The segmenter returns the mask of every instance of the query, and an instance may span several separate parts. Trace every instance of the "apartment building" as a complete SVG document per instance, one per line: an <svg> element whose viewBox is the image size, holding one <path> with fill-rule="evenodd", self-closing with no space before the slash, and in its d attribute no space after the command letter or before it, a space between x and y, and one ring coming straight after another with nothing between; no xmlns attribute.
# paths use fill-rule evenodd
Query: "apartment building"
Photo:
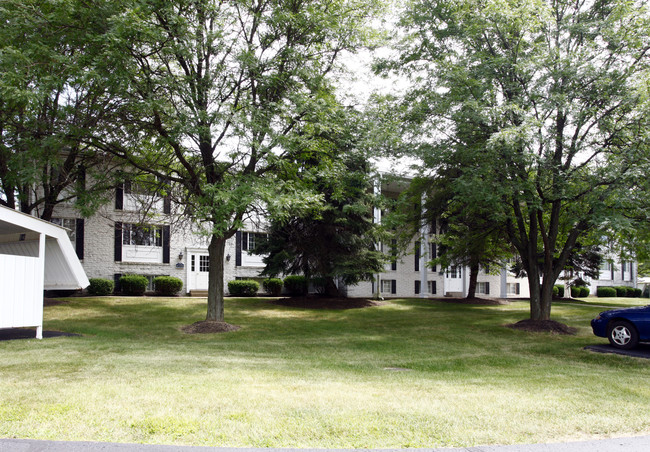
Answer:
<svg viewBox="0 0 650 452"><path fill-rule="evenodd" d="M71 241L88 276L112 279L117 282L123 274L137 274L146 276L150 281L161 275L179 277L183 282L183 294L201 294L207 291L209 265L207 239L197 225L186 222L173 213L173 207L169 199L155 197L127 182L115 189L113 202L103 207L91 218L81 219L72 205L57 206L53 222L68 229ZM432 238L439 232L424 227L406 250L398 250L393 242L378 244L385 253L394 257L374 280L340 288L350 297L437 297L466 295L469 284L469 269L460 265L445 269L426 265L438 253ZM263 238L265 226L263 220L246 221L246 226L227 241L224 266L224 282L236 279L259 279L263 266L262 257L252 253L258 241ZM528 284L526 278L517 278L504 267L497 269L481 269L478 276L477 296L503 298L529 297ZM633 262L614 263L607 261L603 266L600 279L590 281L592 295L596 293L596 287L602 285L636 285L635 268ZM408 181L388 179L376 183L376 190L389 197L396 197ZM381 221L382 212L376 209L374 221Z"/></svg>

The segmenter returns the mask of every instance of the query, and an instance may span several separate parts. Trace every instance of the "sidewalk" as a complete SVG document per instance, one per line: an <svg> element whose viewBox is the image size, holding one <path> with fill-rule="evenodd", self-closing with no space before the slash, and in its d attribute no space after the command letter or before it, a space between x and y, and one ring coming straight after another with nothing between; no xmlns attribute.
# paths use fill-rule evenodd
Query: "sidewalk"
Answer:
<svg viewBox="0 0 650 452"><path fill-rule="evenodd" d="M89 442L70 442L12 439L0 439L0 452L159 452L307 452L336 452L371 451L367 449L320 449L236 448L223 448L180 446L172 446ZM645 452L650 451L650 436L619 438L591 441L545 444L498 446L482 446L463 448L414 449L380 449L381 452L508 452Z"/></svg>

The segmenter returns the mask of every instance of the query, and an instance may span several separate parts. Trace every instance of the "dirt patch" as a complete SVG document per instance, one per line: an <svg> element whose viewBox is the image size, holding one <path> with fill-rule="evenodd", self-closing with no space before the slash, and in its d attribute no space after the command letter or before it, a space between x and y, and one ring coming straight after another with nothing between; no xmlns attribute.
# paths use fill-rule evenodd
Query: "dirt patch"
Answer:
<svg viewBox="0 0 650 452"><path fill-rule="evenodd" d="M181 327L181 331L187 334L203 334L220 333L231 332L239 330L241 328L238 326L229 324L225 322L211 321L200 321L189 325Z"/></svg>
<svg viewBox="0 0 650 452"><path fill-rule="evenodd" d="M513 324L504 325L509 328L532 332L548 332L556 334L571 335L575 335L579 329L571 327L556 321L550 320L536 320L526 319Z"/></svg>
<svg viewBox="0 0 650 452"><path fill-rule="evenodd" d="M460 304L481 305L505 305L509 304L509 301L504 299L492 298L489 299L485 298L462 298L446 297L441 298L429 298L432 300L448 303Z"/></svg>
<svg viewBox="0 0 650 452"><path fill-rule="evenodd" d="M374 300L358 298L346 298L342 297L336 298L312 296L298 297L284 298L268 301L272 304L290 307L313 309L327 309L340 310L366 308L384 305L384 303Z"/></svg>

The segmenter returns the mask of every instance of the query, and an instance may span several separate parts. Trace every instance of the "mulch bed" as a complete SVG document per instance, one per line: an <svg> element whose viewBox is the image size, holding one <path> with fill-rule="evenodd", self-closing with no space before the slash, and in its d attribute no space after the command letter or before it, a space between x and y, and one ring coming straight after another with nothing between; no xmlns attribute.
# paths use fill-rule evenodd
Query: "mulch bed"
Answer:
<svg viewBox="0 0 650 452"><path fill-rule="evenodd" d="M205 321L194 322L193 324L181 327L181 331L187 334L203 334L220 333L231 332L239 330L241 327L234 325L229 324L225 322L211 321Z"/></svg>
<svg viewBox="0 0 650 452"><path fill-rule="evenodd" d="M507 327L529 332L548 332L556 334L571 335L575 335L579 329L571 327L556 321L550 320L536 320L526 319L513 324L504 325Z"/></svg>
<svg viewBox="0 0 650 452"><path fill-rule="evenodd" d="M305 297L299 297L283 298L275 300L270 300L269 303L284 306L297 308L316 309L325 309L340 310L366 308L384 305L384 303L374 300L359 298L347 298L341 297L337 298L314 296L307 296Z"/></svg>
<svg viewBox="0 0 650 452"><path fill-rule="evenodd" d="M481 305L505 305L509 304L509 300L493 298L492 299L480 298L472 298L470 299L466 298L444 297L439 298L428 298L431 300L439 301L441 302L458 304Z"/></svg>

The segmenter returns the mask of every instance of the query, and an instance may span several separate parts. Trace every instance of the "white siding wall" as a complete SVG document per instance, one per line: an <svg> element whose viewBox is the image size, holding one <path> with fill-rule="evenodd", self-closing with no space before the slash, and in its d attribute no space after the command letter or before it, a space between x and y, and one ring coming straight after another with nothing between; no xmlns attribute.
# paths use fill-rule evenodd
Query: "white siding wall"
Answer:
<svg viewBox="0 0 650 452"><path fill-rule="evenodd" d="M17 256L0 254L0 288L0 328L5 328L31 326L38 326L42 325L43 287L43 261L37 257Z"/></svg>

